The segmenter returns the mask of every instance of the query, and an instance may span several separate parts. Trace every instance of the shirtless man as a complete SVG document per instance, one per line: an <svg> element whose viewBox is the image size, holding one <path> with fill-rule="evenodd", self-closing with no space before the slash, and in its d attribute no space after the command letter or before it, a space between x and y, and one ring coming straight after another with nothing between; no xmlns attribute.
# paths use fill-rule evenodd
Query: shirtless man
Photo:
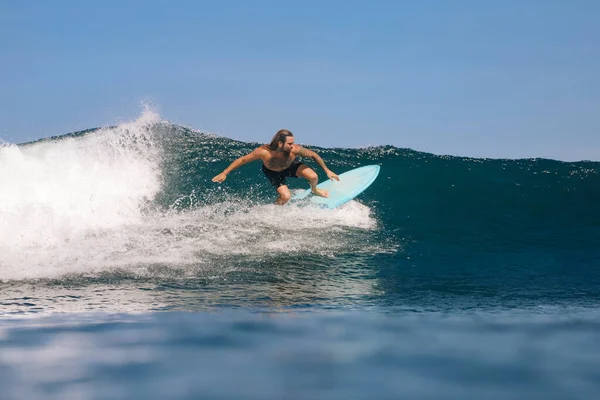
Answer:
<svg viewBox="0 0 600 400"><path fill-rule="evenodd" d="M262 170L276 190L279 196L274 204L283 205L291 199L291 193L285 182L287 177L303 177L309 181L313 194L324 197L328 197L328 191L317 188L318 176L313 170L303 163L296 160L296 156L310 157L324 170L328 178L340 181L339 177L326 167L325 163L317 153L294 144L294 137L291 131L282 129L275 134L270 144L259 147L250 153L237 159L221 173L213 178L212 182L223 182L231 171L245 164L259 159L263 161Z"/></svg>

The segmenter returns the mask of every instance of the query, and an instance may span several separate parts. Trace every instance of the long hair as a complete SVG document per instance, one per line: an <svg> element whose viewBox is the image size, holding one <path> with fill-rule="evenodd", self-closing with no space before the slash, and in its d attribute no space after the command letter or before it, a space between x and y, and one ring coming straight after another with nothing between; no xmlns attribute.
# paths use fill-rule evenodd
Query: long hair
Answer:
<svg viewBox="0 0 600 400"><path fill-rule="evenodd" d="M269 149L273 151L277 150L278 146L278 143L285 143L287 137L292 137L294 136L292 132L288 130L284 129L280 129L273 137L272 140L268 146Z"/></svg>

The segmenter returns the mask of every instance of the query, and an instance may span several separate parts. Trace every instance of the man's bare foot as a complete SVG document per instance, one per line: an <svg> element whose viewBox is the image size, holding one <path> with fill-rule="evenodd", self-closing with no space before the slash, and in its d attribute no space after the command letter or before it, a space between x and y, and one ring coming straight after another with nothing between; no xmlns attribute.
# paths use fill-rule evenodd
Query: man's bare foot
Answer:
<svg viewBox="0 0 600 400"><path fill-rule="evenodd" d="M324 189L314 188L312 191L313 194L318 196L327 198L329 196L328 191Z"/></svg>

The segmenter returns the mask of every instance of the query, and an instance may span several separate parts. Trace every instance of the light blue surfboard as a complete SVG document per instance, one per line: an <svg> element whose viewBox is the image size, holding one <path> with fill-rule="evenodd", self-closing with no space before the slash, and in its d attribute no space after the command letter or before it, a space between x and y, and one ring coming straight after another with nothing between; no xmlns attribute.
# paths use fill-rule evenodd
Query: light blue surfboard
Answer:
<svg viewBox="0 0 600 400"><path fill-rule="evenodd" d="M378 175L380 170L380 165L370 165L357 168L346 172L339 175L340 181L327 180L317 185L318 188L328 190L329 194L328 198L312 195L310 188L292 196L292 200L300 200L308 198L310 202L314 203L326 208L336 208L351 200L360 194L374 182Z"/></svg>

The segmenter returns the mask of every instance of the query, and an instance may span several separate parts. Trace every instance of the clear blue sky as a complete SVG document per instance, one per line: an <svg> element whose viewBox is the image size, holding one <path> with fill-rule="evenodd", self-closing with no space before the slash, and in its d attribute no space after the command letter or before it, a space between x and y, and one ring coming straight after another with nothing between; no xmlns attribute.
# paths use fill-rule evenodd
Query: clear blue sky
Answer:
<svg viewBox="0 0 600 400"><path fill-rule="evenodd" d="M557 0L519 1L448 0L430 1L176 1L26 1L8 0L0 2L0 138L13 143L136 119L145 100L156 107L162 119L245 141L266 141L282 126L295 132L299 143L333 147L356 147L384 143L442 154L513 158L538 156L567 160L600 159L600 1Z"/></svg>

